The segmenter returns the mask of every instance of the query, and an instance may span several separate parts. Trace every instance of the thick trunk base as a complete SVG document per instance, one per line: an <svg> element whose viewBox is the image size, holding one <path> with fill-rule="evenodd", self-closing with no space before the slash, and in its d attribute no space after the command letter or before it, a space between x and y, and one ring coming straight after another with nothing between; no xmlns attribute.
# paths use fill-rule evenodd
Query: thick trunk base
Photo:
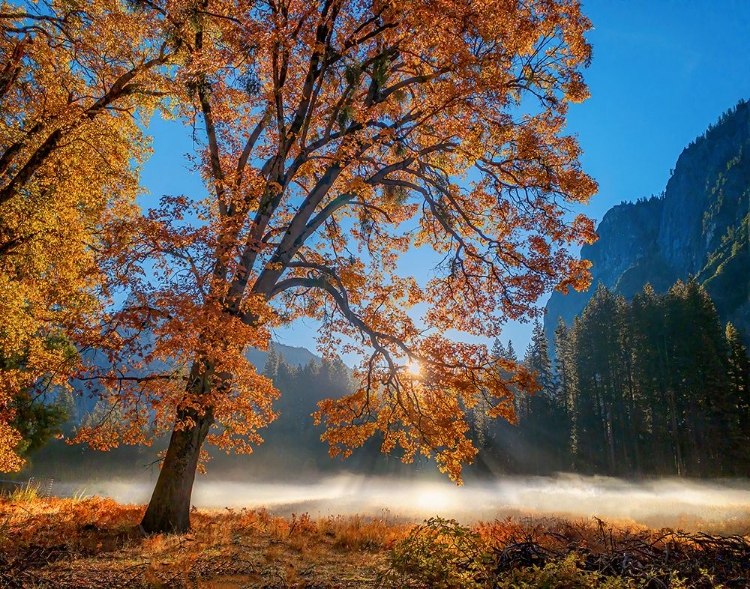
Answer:
<svg viewBox="0 0 750 589"><path fill-rule="evenodd" d="M163 464L152 496L141 524L142 531L147 534L162 533L184 533L190 529L190 518L191 497L201 446L214 420L210 414L199 416L191 411L190 415L178 415L178 423L187 417L194 422L194 426L179 430L173 430L165 459Z"/></svg>

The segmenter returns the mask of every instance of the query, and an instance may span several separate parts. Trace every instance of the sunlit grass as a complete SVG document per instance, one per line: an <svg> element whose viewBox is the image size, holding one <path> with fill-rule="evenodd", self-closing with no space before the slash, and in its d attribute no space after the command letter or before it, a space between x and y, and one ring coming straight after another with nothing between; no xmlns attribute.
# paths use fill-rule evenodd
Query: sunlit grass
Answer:
<svg viewBox="0 0 750 589"><path fill-rule="evenodd" d="M188 534L143 536L137 527L145 508L139 505L125 505L97 497L63 499L20 494L21 499L0 498L0 586L46 587L211 587L216 589L248 587L360 587L373 589L447 587L527 587L552 586L629 588L642 586L638 577L620 578L619 573L591 570L599 562L623 562L622 547L634 546L655 553L669 543L670 555L696 549L707 536L657 532L638 525L614 525L595 519L569 520L558 518L510 518L468 526L435 517L420 525L393 517L388 510L378 516L336 515L314 518L305 513L282 517L263 509L192 510L193 529ZM689 563L682 559L679 572L668 563L649 569L667 589L686 587L679 574ZM741 550L748 538L735 537L735 550ZM697 563L689 572L702 576ZM536 562L532 554L542 555Z"/></svg>
<svg viewBox="0 0 750 589"><path fill-rule="evenodd" d="M42 493L41 488L41 482L31 479L24 483L18 485L7 494L9 501L16 503L27 503L35 500L41 497Z"/></svg>
<svg viewBox="0 0 750 589"><path fill-rule="evenodd" d="M89 497L86 492L86 488L83 488L76 490L70 499L74 503L76 503L84 500L88 498Z"/></svg>
<svg viewBox="0 0 750 589"><path fill-rule="evenodd" d="M7 497L0 498L0 556L0 588L16 576L34 587L120 586L139 587L194 587L195 578L202 580L200 587L307 586L314 580L339 578L364 579L365 586L373 586L379 570L384 568L387 549L406 534L411 526L391 520L385 512L382 517L355 516L331 516L314 520L307 514L281 517L262 509L194 510L191 514L192 530L188 534L143 536L138 527L145 508L137 505L121 505L110 499L77 497L66 499L37 497L29 501L14 501ZM35 561L38 555L44 556L43 560Z"/></svg>

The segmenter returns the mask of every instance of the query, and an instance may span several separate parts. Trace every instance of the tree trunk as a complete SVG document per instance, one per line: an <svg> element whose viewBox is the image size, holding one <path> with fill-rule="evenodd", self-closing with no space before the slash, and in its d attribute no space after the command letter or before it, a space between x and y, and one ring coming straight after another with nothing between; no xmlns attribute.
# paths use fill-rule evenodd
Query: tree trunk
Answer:
<svg viewBox="0 0 750 589"><path fill-rule="evenodd" d="M677 476L683 477L686 473L681 446L682 436L678 428L677 415L677 410L674 392L671 388L667 391L668 406L670 415L671 434L673 446L674 458L676 465Z"/></svg>
<svg viewBox="0 0 750 589"><path fill-rule="evenodd" d="M194 422L195 425L173 430L165 459L160 472L158 480L140 527L146 533L184 533L190 529L189 515L191 504L191 497L201 446L213 422L213 414L210 409L205 411L203 416L192 410L178 410L177 423L187 423Z"/></svg>

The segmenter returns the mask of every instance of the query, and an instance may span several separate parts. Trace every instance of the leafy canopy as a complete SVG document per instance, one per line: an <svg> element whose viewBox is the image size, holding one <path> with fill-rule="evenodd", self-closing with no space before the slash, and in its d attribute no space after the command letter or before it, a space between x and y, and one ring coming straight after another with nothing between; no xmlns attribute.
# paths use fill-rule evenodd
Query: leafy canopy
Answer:
<svg viewBox="0 0 750 589"><path fill-rule="evenodd" d="M563 133L567 106L588 96L580 72L591 56L584 34L590 26L576 1L389 1L327 0L165 2L140 0L132 2L129 15L158 13L167 24L164 42L179 48L164 71L169 77L169 111L194 126L197 149L191 160L211 191L207 200L173 194L135 223L122 223L110 237L116 246L111 272L134 292L111 334L114 369L98 378L113 385L111 399L131 428L117 435L110 429L83 429L79 437L101 447L120 441L139 442L177 421L177 429L188 429L205 417L215 424L207 441L244 452L260 440L257 430L272 418L273 384L250 367L242 354L246 346L266 347L271 328L306 316L319 320L322 349L362 353L358 391L342 399L323 402L316 418L325 423L332 454L346 453L379 430L386 451L400 445L407 461L417 453L435 454L440 467L456 480L476 451L468 438L464 411L486 397L492 415L512 418L512 389L533 389L531 374L508 360L501 371L484 345L453 342L445 333L450 329L474 336L496 337L504 320L536 314L536 298L549 289L581 288L588 281L587 264L571 257L566 247L594 239L591 221L567 214L568 204L586 202L597 186L580 168L578 142ZM427 285L421 285L398 264L399 256L414 246L433 249L442 259ZM129 335L146 325L154 331L153 348ZM407 310L422 302L428 307L417 321ZM409 361L420 365L418 377L407 370Z"/></svg>
<svg viewBox="0 0 750 589"><path fill-rule="evenodd" d="M103 271L108 226L136 217L135 198L139 191L137 169L149 148L137 119L154 106L160 83L157 67L165 63L173 49L161 41L161 16L154 12L135 12L118 2L97 0L86 3L20 0L0 3L0 360L0 471L16 470L23 464L16 452L22 437L18 427L17 411L47 386L64 386L74 365L65 347L47 345L60 334L81 348L96 342L100 331L99 321L107 298L107 278Z"/></svg>

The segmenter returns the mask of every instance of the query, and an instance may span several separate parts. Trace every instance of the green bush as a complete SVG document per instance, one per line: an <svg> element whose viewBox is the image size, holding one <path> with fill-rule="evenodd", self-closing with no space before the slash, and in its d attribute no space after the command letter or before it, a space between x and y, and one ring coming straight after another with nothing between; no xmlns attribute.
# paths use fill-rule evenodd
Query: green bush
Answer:
<svg viewBox="0 0 750 589"><path fill-rule="evenodd" d="M380 587L403 587L441 589L489 589L493 587L493 559L491 554L485 550L478 534L466 527L460 525L455 521L436 517L428 520L423 524L413 529L405 539L396 544L391 553L390 567L381 579Z"/></svg>
<svg viewBox="0 0 750 589"><path fill-rule="evenodd" d="M520 568L509 571L499 576L494 587L498 589L554 589L558 588L573 589L586 589L590 588L605 589L627 589L645 587L644 582L637 582L632 579L626 579L618 577L603 577L598 573L579 570L578 554L572 553L562 560L549 563L543 567Z"/></svg>

